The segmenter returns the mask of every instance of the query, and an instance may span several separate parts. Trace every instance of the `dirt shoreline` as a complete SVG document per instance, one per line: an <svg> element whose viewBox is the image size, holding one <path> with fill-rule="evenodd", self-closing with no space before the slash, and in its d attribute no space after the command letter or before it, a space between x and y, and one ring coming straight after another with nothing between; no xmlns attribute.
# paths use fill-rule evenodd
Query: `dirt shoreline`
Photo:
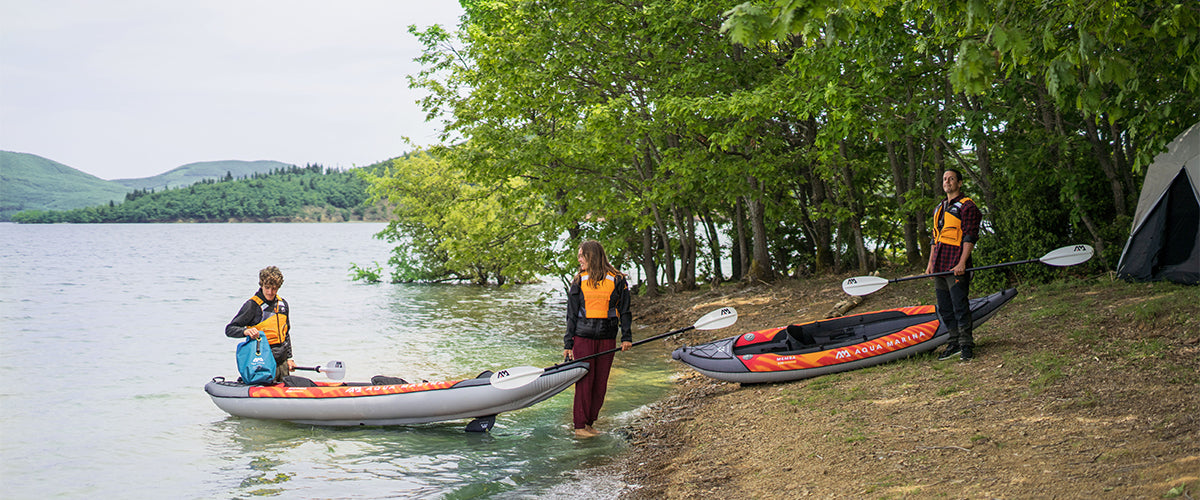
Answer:
<svg viewBox="0 0 1200 500"><path fill-rule="evenodd" d="M786 383L745 386L708 379L680 365L672 395L651 405L634 421L611 431L627 438L629 449L612 464L592 472L622 478L621 498L747 497L752 498L847 497L1052 498L1195 498L1200 496L1200 321L1197 317L1200 294L1196 287L1128 284L1101 279L1027 289L975 333L981 355L973 363L939 362L930 353L871 368ZM731 305L739 311L739 323L725 330L689 333L663 340L672 346L693 344L750 331L825 317L844 298L838 276L804 281L786 280L775 284L737 285L635 301L636 322L664 331L695 320L716 306ZM924 283L905 282L869 296L847 314L929 303L933 294Z"/></svg>

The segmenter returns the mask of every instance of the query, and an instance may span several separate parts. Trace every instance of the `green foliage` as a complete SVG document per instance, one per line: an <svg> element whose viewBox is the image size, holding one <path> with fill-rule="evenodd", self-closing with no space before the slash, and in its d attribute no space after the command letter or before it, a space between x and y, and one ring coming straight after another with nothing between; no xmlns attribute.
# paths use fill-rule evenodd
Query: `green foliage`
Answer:
<svg viewBox="0 0 1200 500"><path fill-rule="evenodd" d="M350 273L350 277L352 281L363 281L367 283L378 283L382 281L383 268L376 262L370 267L362 267L354 263L351 264Z"/></svg>
<svg viewBox="0 0 1200 500"><path fill-rule="evenodd" d="M1099 256L1077 273L1112 269L1128 232L1141 168L1173 137L1200 117L1200 14L1182 0L1141 0L1100 5L986 1L774 0L736 5L661 0L633 3L553 0L538 2L468 2L459 30L409 28L426 46L411 85L429 91L422 104L430 118L444 120L444 138L455 146L436 150L452 183L435 187L457 193L460 183L506 190L498 199L535 200L543 206L537 224L554 240L566 233L569 245L536 247L547 272L564 276L573 271L572 244L582 238L599 238L617 261L644 269L651 287L661 278L684 290L715 270L702 253L731 255L755 265L736 268L766 280L779 271L795 274L874 268L886 260L921 269L927 258L929 208L943 196L938 180L943 169L959 168L967 174L967 192L986 212L996 234L985 236L976 253L976 265L1031 258L1070 243L1092 243ZM397 227L395 264L404 280L450 276L452 240L487 241L467 228L453 233L418 213L419 224ZM1022 281L1040 281L1062 272L1037 265L979 275L983 291ZM713 251L696 227L698 221L714 221L724 242ZM428 206L450 206L428 198Z"/></svg>
<svg viewBox="0 0 1200 500"><path fill-rule="evenodd" d="M127 194L125 202L64 211L23 211L13 216L13 221L24 223L120 223L161 222L186 220L206 222L223 222L233 220L257 220L261 221L313 217L323 220L350 220L368 198L366 181L354 172L327 170L317 164L304 167L291 167L264 174L256 174L248 179L207 180L185 187L155 192L139 189Z"/></svg>
<svg viewBox="0 0 1200 500"><path fill-rule="evenodd" d="M522 196L524 180L516 178L492 185L469 182L460 170L434 156L423 154L415 154L403 159L394 160L391 166L379 175L363 175L371 183L371 191L375 197L387 200L395 206L395 219L377 237L396 244L389 262L393 269L392 282L430 282L456 280L482 284L491 281L502 284L510 280L528 281L545 272L552 244L558 238L552 227L543 223L549 216L544 200Z"/></svg>

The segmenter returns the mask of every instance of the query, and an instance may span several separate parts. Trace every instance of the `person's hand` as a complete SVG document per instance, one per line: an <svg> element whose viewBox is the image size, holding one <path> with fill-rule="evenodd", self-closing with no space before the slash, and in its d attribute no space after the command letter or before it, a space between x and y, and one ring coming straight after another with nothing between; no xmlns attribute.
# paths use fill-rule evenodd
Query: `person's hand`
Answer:
<svg viewBox="0 0 1200 500"><path fill-rule="evenodd" d="M926 269L925 274L933 274L933 269L934 267L932 262L929 262Z"/></svg>
<svg viewBox="0 0 1200 500"><path fill-rule="evenodd" d="M964 262L961 262L952 268L952 270L956 276L965 275L966 265Z"/></svg>
<svg viewBox="0 0 1200 500"><path fill-rule="evenodd" d="M260 331L253 327L249 327L245 329L245 333L246 337L256 340L259 338Z"/></svg>
<svg viewBox="0 0 1200 500"><path fill-rule="evenodd" d="M573 351L570 349L564 349L564 359L568 361L574 360L573 359Z"/></svg>
<svg viewBox="0 0 1200 500"><path fill-rule="evenodd" d="M296 364L293 359L292 359L285 360L289 370L290 371L294 371L296 368Z"/></svg>
<svg viewBox="0 0 1200 500"><path fill-rule="evenodd" d="M632 347L632 343L628 341L622 341L620 347L622 351L626 351L630 349Z"/></svg>

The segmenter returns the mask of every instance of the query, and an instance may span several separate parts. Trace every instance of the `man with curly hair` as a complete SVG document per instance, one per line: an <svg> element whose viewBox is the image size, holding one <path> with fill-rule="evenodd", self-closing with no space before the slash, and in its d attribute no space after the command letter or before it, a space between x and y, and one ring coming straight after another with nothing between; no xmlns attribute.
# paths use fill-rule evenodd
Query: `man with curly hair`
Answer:
<svg viewBox="0 0 1200 500"><path fill-rule="evenodd" d="M278 296L278 291L283 283L283 275L277 266L269 266L259 271L259 290L245 302L231 322L226 326L225 333L228 337L258 339L260 335L265 335L269 343L277 366L276 381L280 381L296 367L292 355L292 348L290 332L290 309L286 300Z"/></svg>

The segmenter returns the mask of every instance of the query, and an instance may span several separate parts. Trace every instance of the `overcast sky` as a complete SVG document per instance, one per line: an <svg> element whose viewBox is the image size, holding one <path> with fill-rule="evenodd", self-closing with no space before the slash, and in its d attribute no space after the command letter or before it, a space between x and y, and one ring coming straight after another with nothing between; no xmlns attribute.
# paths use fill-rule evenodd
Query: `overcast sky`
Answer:
<svg viewBox="0 0 1200 500"><path fill-rule="evenodd" d="M105 179L148 177L191 162L222 160L274 160L295 164L318 163L330 167L364 166L409 151L403 136L422 146L436 142L437 126L427 123L415 101L424 94L409 89L406 75L415 74L420 47L407 25L455 27L462 10L457 1L369 0L346 1L260 0L181 2L154 0L0 0L0 150L36 154Z"/></svg>

